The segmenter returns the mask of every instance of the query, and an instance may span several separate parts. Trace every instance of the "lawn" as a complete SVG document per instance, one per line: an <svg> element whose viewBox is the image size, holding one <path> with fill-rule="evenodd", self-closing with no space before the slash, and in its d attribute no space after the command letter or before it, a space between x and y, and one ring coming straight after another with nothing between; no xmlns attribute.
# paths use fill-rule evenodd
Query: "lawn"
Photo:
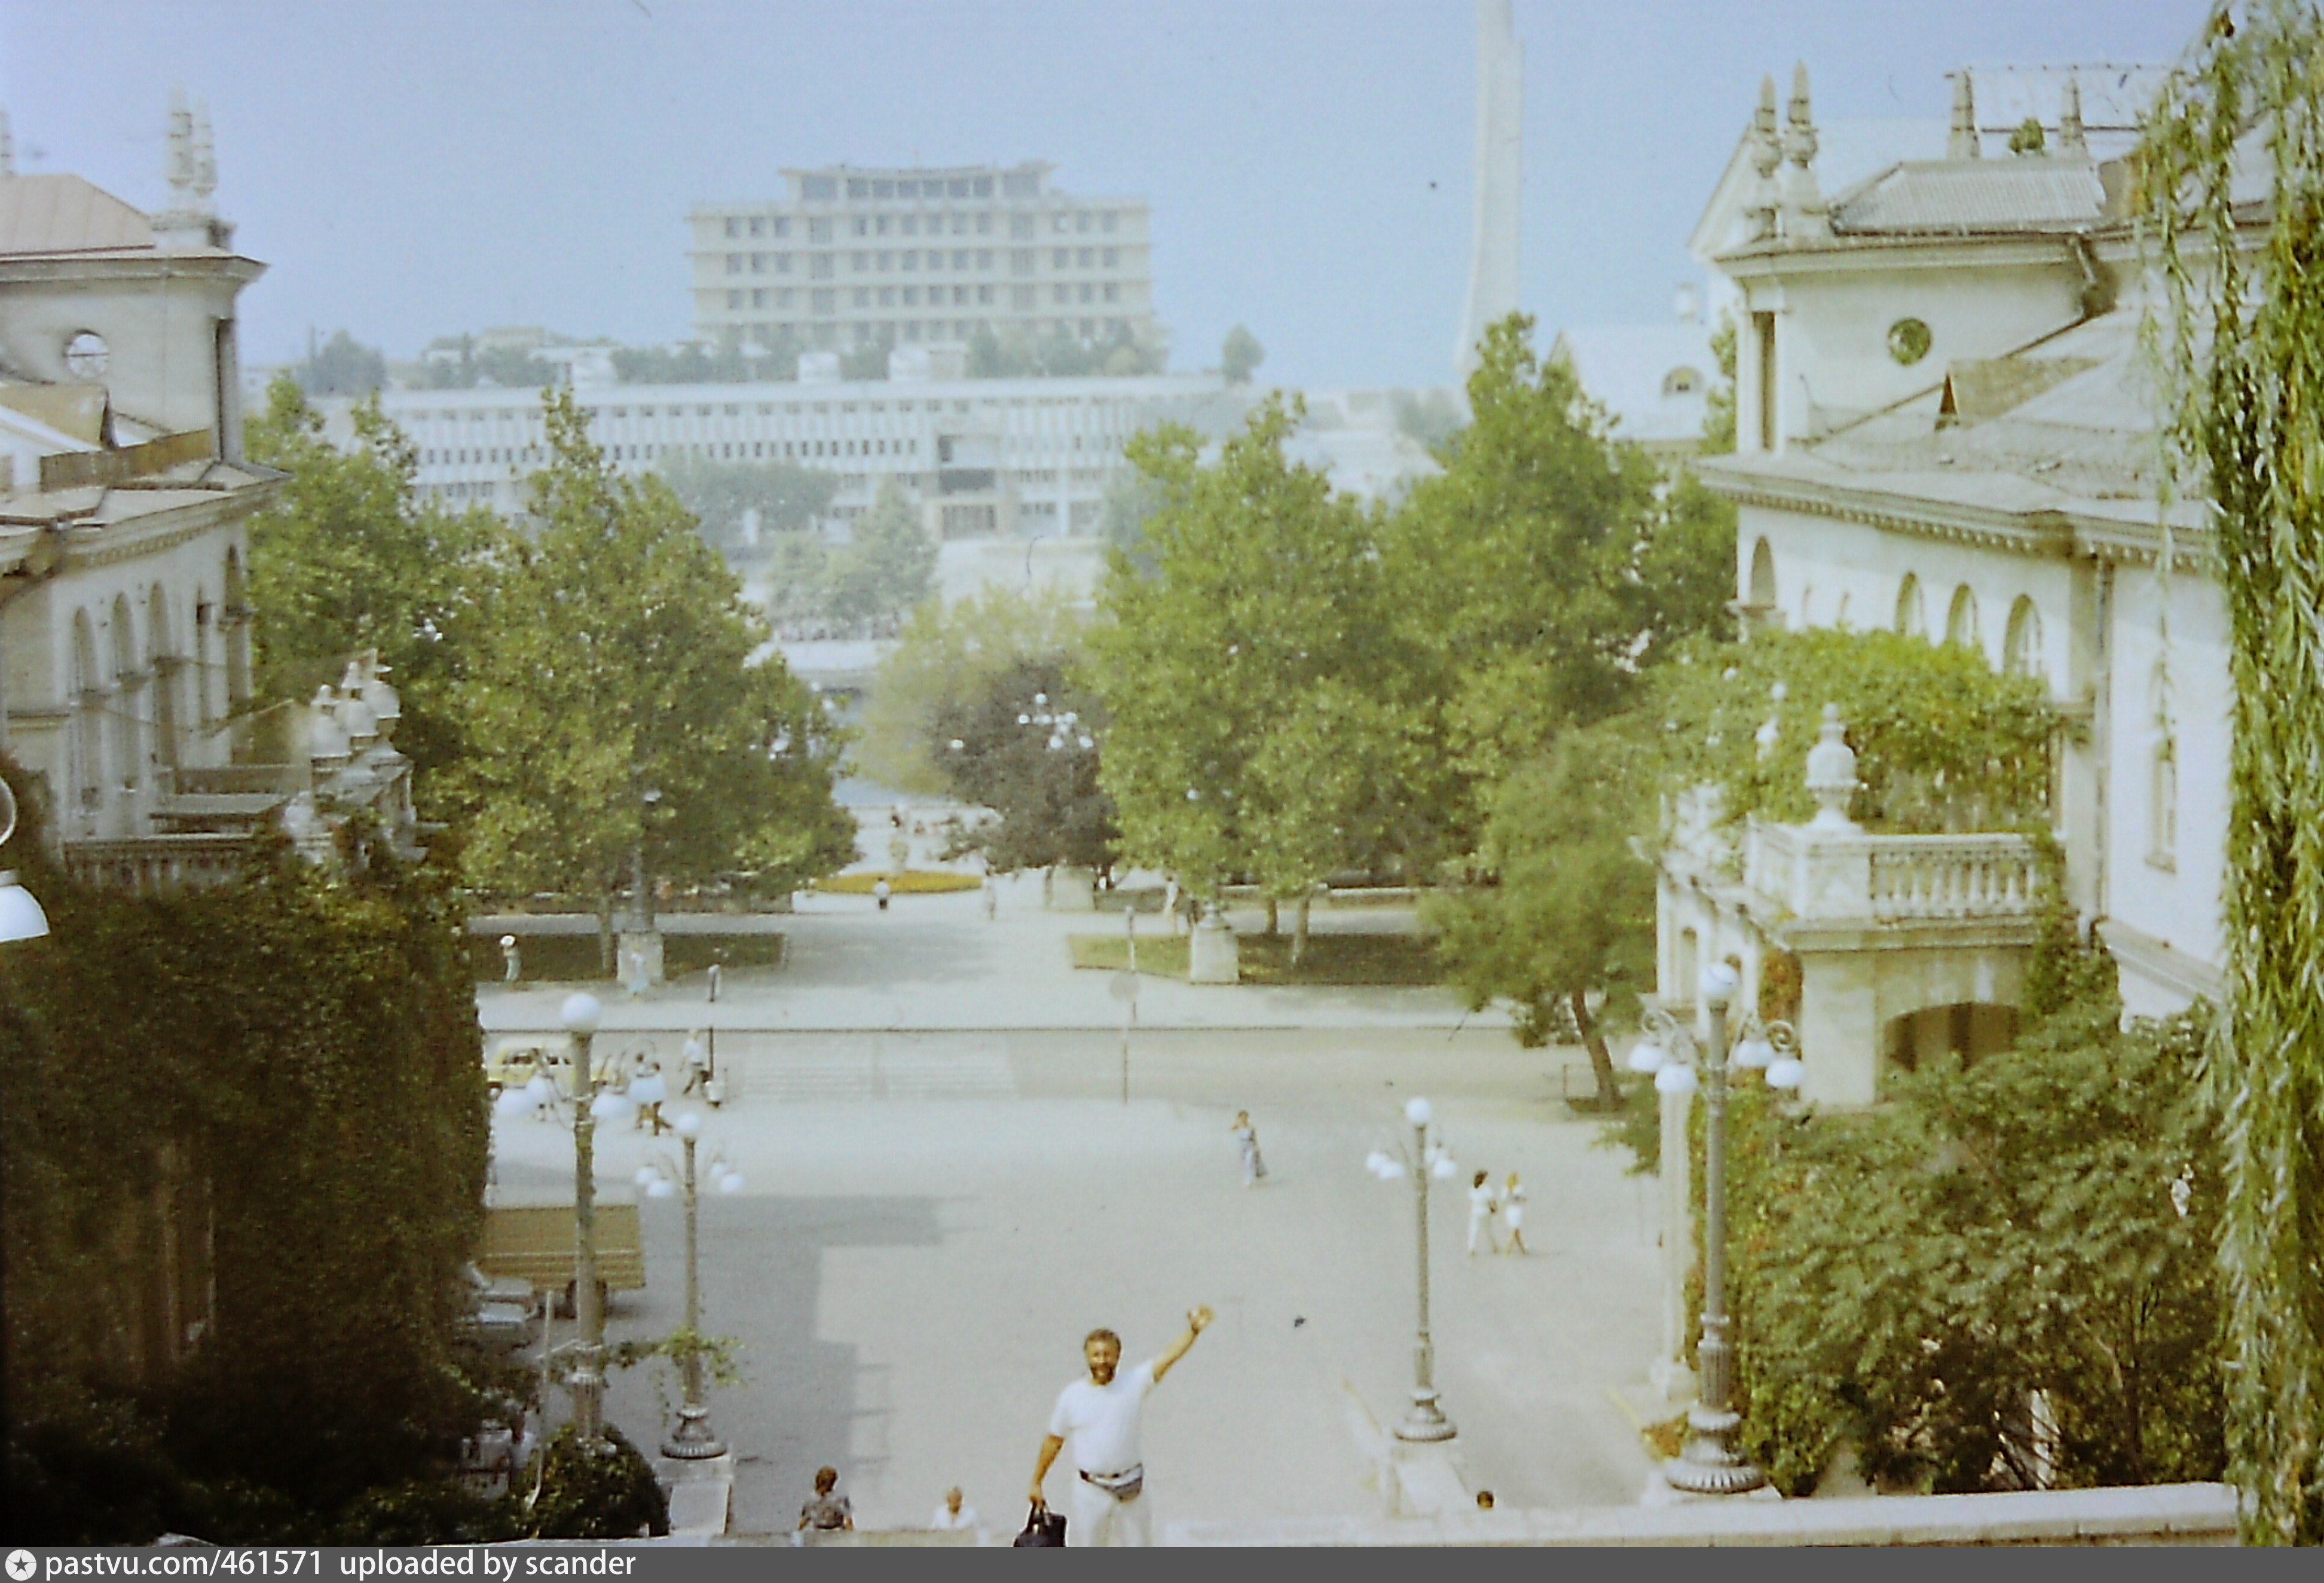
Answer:
<svg viewBox="0 0 2324 1583"><path fill-rule="evenodd" d="M871 894L879 880L888 879L892 894L936 893L977 890L983 882L978 875L951 871L908 870L900 875L885 875L867 870L834 875L817 882L812 888L826 893Z"/></svg>
<svg viewBox="0 0 2324 1583"><path fill-rule="evenodd" d="M1241 983L1256 985L1435 986L1444 982L1432 940L1416 935L1370 933L1311 933L1304 959L1295 967L1290 961L1291 936L1286 932L1272 937L1260 934L1238 935ZM1189 940L1184 935L1162 935L1138 940L1139 971L1183 978L1188 971ZM1074 967L1118 971L1127 967L1128 947L1121 934L1093 934L1070 937Z"/></svg>
<svg viewBox="0 0 2324 1583"><path fill-rule="evenodd" d="M703 971L715 960L728 969L774 967L784 963L786 937L779 934L663 934L665 977L673 980ZM602 970L598 935L588 934L520 935L521 983L604 981L612 977ZM471 969L478 982L498 982L505 970L498 936L470 936Z"/></svg>

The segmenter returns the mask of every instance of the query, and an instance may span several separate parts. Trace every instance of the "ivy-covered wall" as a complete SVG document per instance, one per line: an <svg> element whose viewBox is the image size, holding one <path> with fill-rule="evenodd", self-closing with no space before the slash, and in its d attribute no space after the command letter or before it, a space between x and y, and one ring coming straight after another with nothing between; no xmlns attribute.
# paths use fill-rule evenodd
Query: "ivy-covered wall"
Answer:
<svg viewBox="0 0 2324 1583"><path fill-rule="evenodd" d="M145 1539L160 1527L206 1520L216 1541L306 1532L364 1490L441 1470L476 1421L476 1397L459 1354L460 1273L479 1227L489 1131L460 902L448 852L409 867L355 831L340 874L301 863L281 843L261 840L238 882L209 892L146 899L88 891L58 872L28 829L5 852L49 914L50 937L0 949L0 1146L5 1146L8 1453L19 1520L35 1513L51 1541Z"/></svg>

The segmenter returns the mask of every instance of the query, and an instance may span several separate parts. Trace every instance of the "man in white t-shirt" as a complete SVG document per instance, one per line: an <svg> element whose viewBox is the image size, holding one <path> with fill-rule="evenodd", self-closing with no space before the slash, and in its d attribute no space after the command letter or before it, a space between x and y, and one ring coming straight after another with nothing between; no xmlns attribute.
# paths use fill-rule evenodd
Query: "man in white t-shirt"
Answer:
<svg viewBox="0 0 2324 1583"><path fill-rule="evenodd" d="M1158 1357L1120 1375L1121 1347L1118 1335L1108 1329L1093 1330L1084 1342L1088 1377L1067 1385L1059 1394L1038 1461L1029 1497L1036 1507L1046 1507L1045 1478L1059 1452L1070 1444L1077 1473L1066 1538L1069 1545L1150 1545L1152 1534L1142 1496L1144 1471L1139 1446L1139 1421L1145 1396L1186 1353L1214 1316L1205 1305L1187 1313L1187 1329Z"/></svg>

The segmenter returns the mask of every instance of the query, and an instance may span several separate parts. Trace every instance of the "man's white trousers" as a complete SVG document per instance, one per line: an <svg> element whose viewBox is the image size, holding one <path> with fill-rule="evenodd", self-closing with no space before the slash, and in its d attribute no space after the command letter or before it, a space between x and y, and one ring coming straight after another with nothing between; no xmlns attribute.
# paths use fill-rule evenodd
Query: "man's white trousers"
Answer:
<svg viewBox="0 0 2324 1583"><path fill-rule="evenodd" d="M1075 1476L1066 1541L1069 1547L1125 1546L1151 1547L1149 1512L1142 1495L1124 1502Z"/></svg>

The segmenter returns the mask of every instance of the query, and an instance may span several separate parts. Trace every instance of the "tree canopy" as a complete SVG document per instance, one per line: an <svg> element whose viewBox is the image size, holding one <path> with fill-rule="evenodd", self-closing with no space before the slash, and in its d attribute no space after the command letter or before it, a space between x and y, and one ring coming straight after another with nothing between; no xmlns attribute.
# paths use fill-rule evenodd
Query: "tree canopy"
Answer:
<svg viewBox="0 0 2324 1583"><path fill-rule="evenodd" d="M940 706L934 719L948 793L964 802L993 810L996 820L962 829L952 844L956 852L978 852L997 873L1065 864L1110 871L1116 856L1119 835L1111 801L1100 784L1100 739L1106 725L1102 700L1070 678L1062 656L1016 659Z"/></svg>
<svg viewBox="0 0 2324 1583"><path fill-rule="evenodd" d="M378 391L386 382L385 357L376 349L358 342L343 328L318 347L312 347L308 356L293 367L290 375L301 392L309 396L365 397Z"/></svg>
<svg viewBox="0 0 2324 1583"><path fill-rule="evenodd" d="M828 510L840 485L837 474L785 460L733 462L705 458L682 450L658 461L654 467L687 511L696 517L706 539L733 559L769 553L773 535L813 531ZM756 549L751 545L752 513L755 516Z"/></svg>
<svg viewBox="0 0 2324 1583"><path fill-rule="evenodd" d="M461 769L475 813L467 858L475 883L504 893L557 890L604 895L619 887L630 848L641 841L652 873L682 883L749 870L778 892L844 864L853 854L853 826L830 798L837 742L810 695L773 653L754 661L770 635L733 576L696 532L694 520L659 477L627 478L608 465L568 394L544 396L549 464L530 479L530 532L512 544L500 571L493 616L459 697L472 716L472 751Z"/></svg>
<svg viewBox="0 0 2324 1583"><path fill-rule="evenodd" d="M321 683L337 683L351 653L376 647L405 706L395 745L414 761L419 794L434 803L445 791L436 776L464 753L467 726L455 697L487 618L492 560L505 533L499 519L477 507L456 514L415 497L416 451L374 400L352 410L355 445L344 452L325 437L323 419L287 376L270 386L267 406L247 427L251 458L291 475L276 504L253 520L250 530L250 596L260 615L256 634L259 690L271 699L303 702Z"/></svg>
<svg viewBox="0 0 2324 1583"><path fill-rule="evenodd" d="M950 605L929 599L914 609L881 662L866 702L853 759L872 780L905 792L931 796L946 794L953 782L945 757L953 731L939 728L938 716L963 710L1004 685L998 680L1024 664L1072 666L1081 659L1086 618L1053 585L1025 592L991 584Z"/></svg>

